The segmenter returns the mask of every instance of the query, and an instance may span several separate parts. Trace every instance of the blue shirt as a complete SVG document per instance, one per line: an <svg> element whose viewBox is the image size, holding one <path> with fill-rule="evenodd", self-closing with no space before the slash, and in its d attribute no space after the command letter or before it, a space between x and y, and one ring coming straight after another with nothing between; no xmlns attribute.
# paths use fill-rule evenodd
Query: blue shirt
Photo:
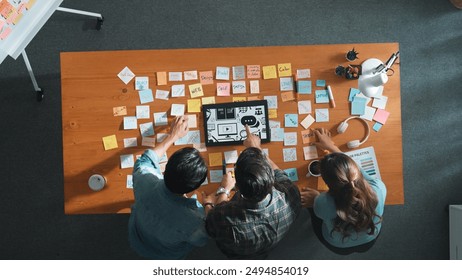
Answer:
<svg viewBox="0 0 462 280"><path fill-rule="evenodd" d="M207 242L208 236L205 230L205 211L201 204L194 198L187 198L170 192L164 182L159 163L159 158L155 152L147 149L142 156L135 163L133 174L133 185L135 200L129 220L129 241L132 248L139 254L150 259L181 259L196 246L204 246Z"/></svg>
<svg viewBox="0 0 462 280"><path fill-rule="evenodd" d="M334 221L337 216L335 203L333 197L327 193L322 193L315 198L313 209L317 217L323 220L322 229L322 233L325 240L333 246L341 248L346 248L361 245L374 240L379 234L381 227L381 223L377 224L375 232L373 235L368 235L366 231L356 232L352 231L350 236L343 239L343 235L337 231L332 231L334 227ZM378 199L378 203L376 208L376 212L379 216L383 215L385 199L386 197L386 188L383 182L378 179L374 179L361 169L362 174L375 192ZM380 220L378 217L374 217L374 222L376 223Z"/></svg>

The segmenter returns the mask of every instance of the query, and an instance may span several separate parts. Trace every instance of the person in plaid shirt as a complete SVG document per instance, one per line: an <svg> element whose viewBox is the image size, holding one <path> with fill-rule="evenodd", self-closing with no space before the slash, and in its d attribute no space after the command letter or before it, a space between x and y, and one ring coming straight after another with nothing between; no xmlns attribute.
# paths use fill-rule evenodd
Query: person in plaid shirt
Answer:
<svg viewBox="0 0 462 280"><path fill-rule="evenodd" d="M209 236L213 238L220 249L228 258L237 259L261 259L266 257L271 249L276 246L279 242L288 232L292 223L294 222L301 210L300 194L298 189L278 166L262 152L260 145L261 141L259 137L252 134L246 125L247 137L243 144L247 147L240 155L235 166L235 180L231 172L224 175L221 186L216 192L207 196L203 193L203 202L206 212L206 229ZM229 201L230 193L234 187L237 191Z"/></svg>

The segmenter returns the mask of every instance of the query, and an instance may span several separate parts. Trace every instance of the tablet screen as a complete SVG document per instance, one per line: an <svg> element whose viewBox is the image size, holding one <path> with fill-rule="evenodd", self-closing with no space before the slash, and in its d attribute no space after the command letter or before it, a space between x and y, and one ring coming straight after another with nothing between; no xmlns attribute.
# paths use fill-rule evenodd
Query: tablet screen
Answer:
<svg viewBox="0 0 462 280"><path fill-rule="evenodd" d="M204 116L204 126L205 142L206 146L230 145L237 144L241 144L246 138L245 124L249 126L252 133L257 135L261 138L262 142L270 142L270 136L267 101L265 100L260 100L256 101L236 102L229 103L211 104L203 105L202 108Z"/></svg>

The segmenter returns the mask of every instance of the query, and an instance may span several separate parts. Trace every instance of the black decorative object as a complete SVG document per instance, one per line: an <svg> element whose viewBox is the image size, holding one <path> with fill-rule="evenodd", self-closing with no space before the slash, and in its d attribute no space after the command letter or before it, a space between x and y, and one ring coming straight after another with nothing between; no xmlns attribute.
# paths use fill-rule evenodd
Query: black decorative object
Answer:
<svg viewBox="0 0 462 280"><path fill-rule="evenodd" d="M340 65L336 67L335 70L335 74L338 76L344 76L345 74L345 67Z"/></svg>
<svg viewBox="0 0 462 280"><path fill-rule="evenodd" d="M346 55L346 59L349 61L353 61L358 58L358 52L356 52L354 48L352 50L348 51Z"/></svg>

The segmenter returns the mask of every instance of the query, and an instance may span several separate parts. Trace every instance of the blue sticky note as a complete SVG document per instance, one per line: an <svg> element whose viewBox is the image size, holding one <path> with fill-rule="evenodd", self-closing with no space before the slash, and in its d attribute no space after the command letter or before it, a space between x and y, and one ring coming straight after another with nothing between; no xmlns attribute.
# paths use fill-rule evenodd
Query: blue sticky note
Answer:
<svg viewBox="0 0 462 280"><path fill-rule="evenodd" d="M139 91L140 103L142 104L154 101L152 91L151 89L147 89L145 90Z"/></svg>
<svg viewBox="0 0 462 280"><path fill-rule="evenodd" d="M273 128L270 130L271 134L271 141L274 142L282 142L284 139L284 128Z"/></svg>
<svg viewBox="0 0 462 280"><path fill-rule="evenodd" d="M312 90L311 91L312 86L311 85L311 81L307 80L305 81L298 81L297 84L297 92L300 94L311 94Z"/></svg>
<svg viewBox="0 0 462 280"><path fill-rule="evenodd" d="M298 127L298 114L285 114L285 127Z"/></svg>
<svg viewBox="0 0 462 280"><path fill-rule="evenodd" d="M213 183L220 183L222 181L223 175L223 171L221 170L210 170L210 182Z"/></svg>
<svg viewBox="0 0 462 280"><path fill-rule="evenodd" d="M361 92L358 89L354 88L350 88L349 99L348 97L349 102L352 102L355 96Z"/></svg>
<svg viewBox="0 0 462 280"><path fill-rule="evenodd" d="M329 99L328 92L327 90L316 90L315 93L315 102L318 103L329 103Z"/></svg>
<svg viewBox="0 0 462 280"><path fill-rule="evenodd" d="M364 115L365 113L366 104L367 100L368 99L360 97L355 97L353 100L352 104L351 102L351 115Z"/></svg>
<svg viewBox="0 0 462 280"><path fill-rule="evenodd" d="M295 168L287 168L289 169L284 169L284 171L288 176L290 180L294 182L298 181L298 176L297 169Z"/></svg>
<svg viewBox="0 0 462 280"><path fill-rule="evenodd" d="M280 90L283 91L292 91L293 89L293 78L291 77L281 77L280 80Z"/></svg>
<svg viewBox="0 0 462 280"><path fill-rule="evenodd" d="M380 123L376 122L373 126L374 127L372 127L374 131L378 132L380 130L383 125Z"/></svg>
<svg viewBox="0 0 462 280"><path fill-rule="evenodd" d="M325 87L326 85L326 81L324 80L316 80L316 86L319 87Z"/></svg>

